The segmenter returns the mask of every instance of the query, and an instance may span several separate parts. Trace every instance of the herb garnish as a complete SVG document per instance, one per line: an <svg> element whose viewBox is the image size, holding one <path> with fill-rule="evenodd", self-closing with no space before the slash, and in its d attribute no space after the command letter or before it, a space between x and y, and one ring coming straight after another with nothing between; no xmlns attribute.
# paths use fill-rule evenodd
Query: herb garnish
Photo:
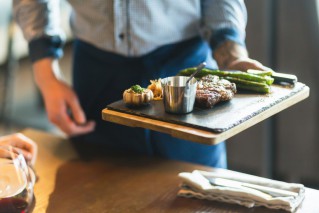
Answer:
<svg viewBox="0 0 319 213"><path fill-rule="evenodd" d="M136 93L142 93L144 91L144 87L143 89L140 85L135 85L131 87L131 90Z"/></svg>

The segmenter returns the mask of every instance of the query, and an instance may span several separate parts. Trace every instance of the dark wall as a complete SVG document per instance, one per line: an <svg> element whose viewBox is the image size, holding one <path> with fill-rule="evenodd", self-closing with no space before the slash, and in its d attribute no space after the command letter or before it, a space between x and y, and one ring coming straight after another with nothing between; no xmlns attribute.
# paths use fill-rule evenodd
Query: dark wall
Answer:
<svg viewBox="0 0 319 213"><path fill-rule="evenodd" d="M247 46L251 57L256 59L269 66L273 65L276 70L282 72L292 73L298 76L300 82L304 83L310 87L310 96L309 98L282 112L275 116L276 126L275 148L273 152L275 163L273 169L274 178L289 181L295 181L307 184L319 184L319 161L318 157L319 147L319 141L318 137L319 127L319 115L318 110L319 100L318 85L319 73L319 26L315 0L261 0L257 1L253 0L245 0L248 9ZM265 151L267 147L267 125L271 124L270 119L267 120L232 138L227 142L228 150L228 154L229 168L258 175L265 175L265 165L270 163L266 161ZM275 25L274 39L274 43L270 43L271 28ZM271 6L272 1L276 6L275 11ZM276 22L268 24L275 16Z"/></svg>

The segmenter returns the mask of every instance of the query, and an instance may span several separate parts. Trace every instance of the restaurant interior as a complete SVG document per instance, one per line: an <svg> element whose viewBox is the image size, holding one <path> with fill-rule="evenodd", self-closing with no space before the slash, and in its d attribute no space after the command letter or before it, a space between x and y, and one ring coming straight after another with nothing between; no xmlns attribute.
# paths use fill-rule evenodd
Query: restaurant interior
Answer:
<svg viewBox="0 0 319 213"><path fill-rule="evenodd" d="M319 77L319 0L262 0L258 1L246 0L248 15L248 22L246 30L246 44L250 56L276 71L296 75L298 80L310 88L310 94L308 98L268 118L226 140L228 169L257 176L293 183L302 183L307 187L319 190L319 157L318 153L319 147L319 85L316 81ZM0 126L0 136L28 129L33 129L50 133L63 137L62 132L49 122L44 107L43 101L33 79L31 63L28 57L28 47L19 28L12 19L11 1L0 1ZM72 53L72 35L68 23L70 8L67 2L61 1L61 24L67 36L67 41L64 50L64 57L59 61L66 81L71 85Z"/></svg>

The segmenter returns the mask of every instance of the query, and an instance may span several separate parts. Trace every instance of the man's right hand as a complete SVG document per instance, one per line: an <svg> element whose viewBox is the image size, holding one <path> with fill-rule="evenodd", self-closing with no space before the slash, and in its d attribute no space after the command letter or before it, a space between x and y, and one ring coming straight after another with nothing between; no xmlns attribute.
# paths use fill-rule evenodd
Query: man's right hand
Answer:
<svg viewBox="0 0 319 213"><path fill-rule="evenodd" d="M88 133L94 130L95 124L93 121L87 121L84 113L81 107L78 99L73 89L59 78L59 74L60 72L58 64L56 60L49 58L45 58L35 62L33 65L34 73L35 80L39 88L44 99L46 109L49 120L58 127L65 133L69 136L74 136L82 134ZM68 112L72 113L72 119Z"/></svg>

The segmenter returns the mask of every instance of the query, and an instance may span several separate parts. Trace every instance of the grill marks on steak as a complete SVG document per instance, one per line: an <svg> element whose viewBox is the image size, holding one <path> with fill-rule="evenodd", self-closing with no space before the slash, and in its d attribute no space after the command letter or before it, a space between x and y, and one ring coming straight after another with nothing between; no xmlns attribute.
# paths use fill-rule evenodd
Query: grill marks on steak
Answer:
<svg viewBox="0 0 319 213"><path fill-rule="evenodd" d="M211 108L220 101L221 97L221 94L215 91L210 91L201 89L196 91L195 105L201 108Z"/></svg>
<svg viewBox="0 0 319 213"><path fill-rule="evenodd" d="M196 94L195 105L202 108L211 108L216 104L222 101L226 101L231 100L236 92L237 92L235 84L230 82L227 80L223 79L219 79L219 77L217 76L212 75L208 75L206 76L205 76L198 82Z"/></svg>

